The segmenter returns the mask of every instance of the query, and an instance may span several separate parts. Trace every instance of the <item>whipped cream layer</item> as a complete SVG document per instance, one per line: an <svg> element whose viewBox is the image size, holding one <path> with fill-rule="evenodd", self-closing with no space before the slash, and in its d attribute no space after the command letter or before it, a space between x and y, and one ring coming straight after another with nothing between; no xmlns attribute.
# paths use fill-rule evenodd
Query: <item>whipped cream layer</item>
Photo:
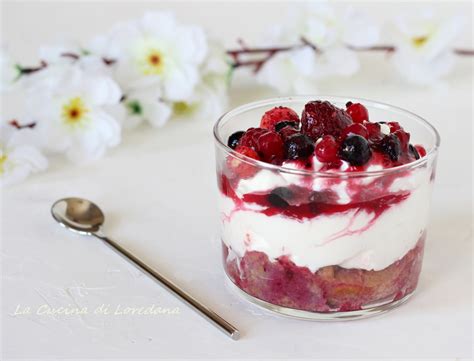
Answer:
<svg viewBox="0 0 474 361"><path fill-rule="evenodd" d="M372 213L357 209L352 209L346 212L328 215L322 214L310 219L299 220L280 215L268 216L259 212L261 206L245 203L245 207L237 206L232 199L220 194L222 217L222 240L238 256L243 256L246 251L255 251L264 252L271 260L286 256L299 267L307 267L314 272L322 267L336 265L346 268L357 268L367 270L381 270L400 259L415 246L425 229L428 219L432 184L430 180L431 174L428 168L419 168L404 176L396 179L386 192L391 193L410 191L409 196L399 203L392 205L376 218ZM306 184L307 180L300 176L261 170L253 178L240 180L235 191L238 197L248 193L270 191L277 187ZM350 202L354 191L353 183L349 187L349 182L358 182L359 187L371 181L364 178L357 180L341 180L335 183L323 178L318 178L309 185L315 190L330 189L338 195L338 203L345 204Z"/></svg>

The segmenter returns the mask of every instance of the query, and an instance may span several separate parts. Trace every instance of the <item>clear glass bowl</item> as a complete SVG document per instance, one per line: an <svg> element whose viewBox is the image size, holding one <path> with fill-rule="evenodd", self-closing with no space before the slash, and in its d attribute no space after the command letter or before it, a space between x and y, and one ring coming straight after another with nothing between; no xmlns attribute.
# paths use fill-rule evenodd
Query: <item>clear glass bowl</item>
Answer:
<svg viewBox="0 0 474 361"><path fill-rule="evenodd" d="M223 115L214 127L221 224L220 236L222 241L224 269L232 283L248 300L267 309L298 318L329 320L361 318L386 311L406 301L416 288L421 268L437 155L440 139L434 127L420 117L403 109L369 100L328 96L304 97L299 96L266 100L243 105ZM428 154L414 162L393 168L356 172L317 172L274 165L255 160L238 153L227 146L227 139L234 132L258 126L262 113L276 106L288 106L299 113L307 102L316 99L326 100L343 109L347 101L359 102L368 107L371 121L398 121L411 135L410 143L423 145Z"/></svg>

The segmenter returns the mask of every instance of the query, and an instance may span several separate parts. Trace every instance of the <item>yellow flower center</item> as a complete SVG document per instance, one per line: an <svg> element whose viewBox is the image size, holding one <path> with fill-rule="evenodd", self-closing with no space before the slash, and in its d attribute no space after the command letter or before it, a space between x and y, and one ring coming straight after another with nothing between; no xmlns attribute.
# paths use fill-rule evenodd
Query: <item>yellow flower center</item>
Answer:
<svg viewBox="0 0 474 361"><path fill-rule="evenodd" d="M192 104L181 101L177 102L173 102L173 112L175 115L182 116L188 115L192 113L196 110L196 104Z"/></svg>
<svg viewBox="0 0 474 361"><path fill-rule="evenodd" d="M415 47L418 48L422 47L428 40L429 39L428 36L418 36L420 37L416 37L412 38L412 42Z"/></svg>
<svg viewBox="0 0 474 361"><path fill-rule="evenodd" d="M89 111L80 97L71 98L67 103L63 105L62 117L65 123L71 125L77 124L83 120L85 116Z"/></svg>
<svg viewBox="0 0 474 361"><path fill-rule="evenodd" d="M0 175L4 173L5 169L5 164L7 160L7 155L5 154L1 154L0 157Z"/></svg>
<svg viewBox="0 0 474 361"><path fill-rule="evenodd" d="M141 61L143 69L143 73L146 75L159 75L163 72L164 68L164 58L162 53L156 49L150 49L146 54L145 59Z"/></svg>

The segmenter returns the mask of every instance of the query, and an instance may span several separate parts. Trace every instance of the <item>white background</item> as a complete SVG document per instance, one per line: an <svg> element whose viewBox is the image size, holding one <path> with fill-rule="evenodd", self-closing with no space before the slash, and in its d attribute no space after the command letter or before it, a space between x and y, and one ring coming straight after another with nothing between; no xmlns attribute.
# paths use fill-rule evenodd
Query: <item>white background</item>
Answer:
<svg viewBox="0 0 474 361"><path fill-rule="evenodd" d="M363 97L390 103L412 110L432 122L441 133L442 144L423 271L417 293L408 304L382 317L353 322L335 323L304 322L271 315L247 303L225 285L216 233L214 162L211 128L214 118L192 122L170 122L164 129L154 130L144 127L124 137L123 144L95 163L78 168L58 161L46 172L2 192L2 308L1 312L3 357L43 358L60 357L89 358L270 358L274 357L341 358L393 357L398 358L472 357L472 244L471 221L472 171L472 59L463 59L442 86L430 89L407 86L392 73L383 53L363 56L363 71L352 78L321 84L321 91L327 94ZM10 51L26 64L36 64L36 47L62 36L86 40L120 20L127 20L153 9L173 9L183 22L201 25L231 46L238 36L250 41L259 39L269 23L283 20L288 3L210 2L130 3L98 2L73 3L15 2L2 3L2 36ZM107 216L105 231L129 249L169 276L238 326L243 338L237 343L228 339L96 240L70 234L56 225L49 214L49 207L55 199L72 195L88 197L102 206ZM112 308L149 306L180 307L180 315L139 316L93 315L93 309L107 303ZM270 90L255 86L249 77L237 74L231 94L231 106L275 95ZM90 315L76 316L13 315L17 306L31 307L33 313L42 304L89 307ZM365 8L382 22L390 15L415 10L420 3L369 3L355 4ZM468 17L469 25L458 45L472 48L472 4L436 4L446 12L462 11Z"/></svg>

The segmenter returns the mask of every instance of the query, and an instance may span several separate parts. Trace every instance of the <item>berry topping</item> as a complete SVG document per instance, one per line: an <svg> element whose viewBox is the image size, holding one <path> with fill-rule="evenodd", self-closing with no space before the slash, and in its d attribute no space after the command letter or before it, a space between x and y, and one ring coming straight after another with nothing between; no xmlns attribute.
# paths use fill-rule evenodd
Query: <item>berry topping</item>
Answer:
<svg viewBox="0 0 474 361"><path fill-rule="evenodd" d="M279 133L282 139L285 141L292 136L296 134L300 134L300 133L298 129L296 129L290 125L289 125L287 126L286 126L279 131Z"/></svg>
<svg viewBox="0 0 474 361"><path fill-rule="evenodd" d="M230 170L237 175L242 178L248 178L254 175L257 171L256 167L230 155L227 159L227 163ZM259 156L255 150L246 146L240 145L235 148L235 151L250 158L258 160L260 159Z"/></svg>
<svg viewBox="0 0 474 361"><path fill-rule="evenodd" d="M367 139L368 139L369 135L367 128L363 125L359 123L354 123L345 128L342 133L341 138L345 138L347 135L354 134L359 135Z"/></svg>
<svg viewBox="0 0 474 361"><path fill-rule="evenodd" d="M258 154L255 150L251 148L246 146L240 145L241 146L237 146L235 150L239 153L246 156L254 159L259 160L260 158Z"/></svg>
<svg viewBox="0 0 474 361"><path fill-rule="evenodd" d="M249 128L244 134L241 138L239 144L240 145L252 148L255 150L257 149L257 145L258 139L261 135L267 132L268 132L268 130L260 128Z"/></svg>
<svg viewBox="0 0 474 361"><path fill-rule="evenodd" d="M298 122L290 121L282 121L277 123L276 122L274 129L275 127L275 131L279 132L280 131L287 126L289 126L295 129L298 129L299 125L299 123Z"/></svg>
<svg viewBox="0 0 474 361"><path fill-rule="evenodd" d="M361 123L365 121L369 120L369 116L367 108L363 105L359 103L355 103L349 102L346 105L346 110L349 115L355 123Z"/></svg>
<svg viewBox="0 0 474 361"><path fill-rule="evenodd" d="M325 163L334 162L338 160L338 152L339 146L334 137L330 135L325 135L322 140L317 143L315 149L315 154L318 160Z"/></svg>
<svg viewBox="0 0 474 361"><path fill-rule="evenodd" d="M422 157L426 156L426 152L425 148L421 145L416 145L414 146L418 152L420 156L421 157Z"/></svg>
<svg viewBox="0 0 474 361"><path fill-rule="evenodd" d="M377 123L365 122L364 121L364 126L366 127L368 134L368 138L371 142L375 143L379 141L383 138L383 134L381 132L381 125Z"/></svg>
<svg viewBox="0 0 474 361"><path fill-rule="evenodd" d="M228 140L227 144L230 148L234 149L237 147L241 138L245 132L243 131L238 131L234 133L228 138Z"/></svg>
<svg viewBox="0 0 474 361"><path fill-rule="evenodd" d="M368 162L372 154L368 143L366 139L359 135L348 135L342 143L340 148L339 153L340 158L348 162L352 165L357 166L362 166Z"/></svg>
<svg viewBox="0 0 474 361"><path fill-rule="evenodd" d="M343 110L336 107L327 101L313 101L306 104L302 114L302 132L315 140L327 134L337 137L341 134L343 129L352 123L351 117Z"/></svg>
<svg viewBox="0 0 474 361"><path fill-rule="evenodd" d="M411 153L416 160L420 159L420 154L419 154L417 149L411 144L409 145L409 149L410 155Z"/></svg>
<svg viewBox="0 0 474 361"><path fill-rule="evenodd" d="M399 138L394 134L390 134L390 135L385 136L380 143L379 146L383 153L387 155L393 162L398 161L399 158L402 152L402 150Z"/></svg>
<svg viewBox="0 0 474 361"><path fill-rule="evenodd" d="M278 208L286 208L290 205L288 201L293 197L293 192L287 188L285 187L278 187L274 189L268 194L268 199L269 203Z"/></svg>
<svg viewBox="0 0 474 361"><path fill-rule="evenodd" d="M397 122L388 122L387 124L390 128L390 132L393 133L397 131L398 130L402 129L401 125Z"/></svg>
<svg viewBox="0 0 474 361"><path fill-rule="evenodd" d="M410 144L410 133L406 132L399 122L393 121L370 122L367 108L361 103L346 102L346 110L339 108L327 101L315 100L305 104L300 120L297 113L289 107L280 106L270 109L262 116L260 126L250 128L245 131L237 131L230 136L227 141L228 146L245 155L271 164L280 165L286 160L297 160L297 165L303 169L323 171L338 170L349 171L358 171L359 167L368 163L385 167L393 167L411 162L426 155L426 150L420 145ZM237 159L229 166L230 170L245 176L256 173L255 166L237 157L232 157ZM348 162L352 167L347 167Z"/></svg>
<svg viewBox="0 0 474 361"><path fill-rule="evenodd" d="M282 161L284 156L284 144L279 134L271 131L268 131L259 136L257 143L257 150L263 161L270 163L278 163Z"/></svg>
<svg viewBox="0 0 474 361"><path fill-rule="evenodd" d="M298 134L293 135L286 140L285 145L285 154L287 159L292 159L292 160L308 158L313 153L314 149L314 145L312 139L306 135L298 133Z"/></svg>
<svg viewBox="0 0 474 361"><path fill-rule="evenodd" d="M399 129L393 132L398 138L400 142L402 152L406 152L408 149L409 142L410 138L410 134L406 132L402 129Z"/></svg>
<svg viewBox="0 0 474 361"><path fill-rule="evenodd" d="M276 107L266 112L261 119L260 126L262 128L270 130L275 130L275 125L280 122L285 121L295 122L295 123L299 124L300 120L298 114L290 108L281 106L280 107Z"/></svg>

